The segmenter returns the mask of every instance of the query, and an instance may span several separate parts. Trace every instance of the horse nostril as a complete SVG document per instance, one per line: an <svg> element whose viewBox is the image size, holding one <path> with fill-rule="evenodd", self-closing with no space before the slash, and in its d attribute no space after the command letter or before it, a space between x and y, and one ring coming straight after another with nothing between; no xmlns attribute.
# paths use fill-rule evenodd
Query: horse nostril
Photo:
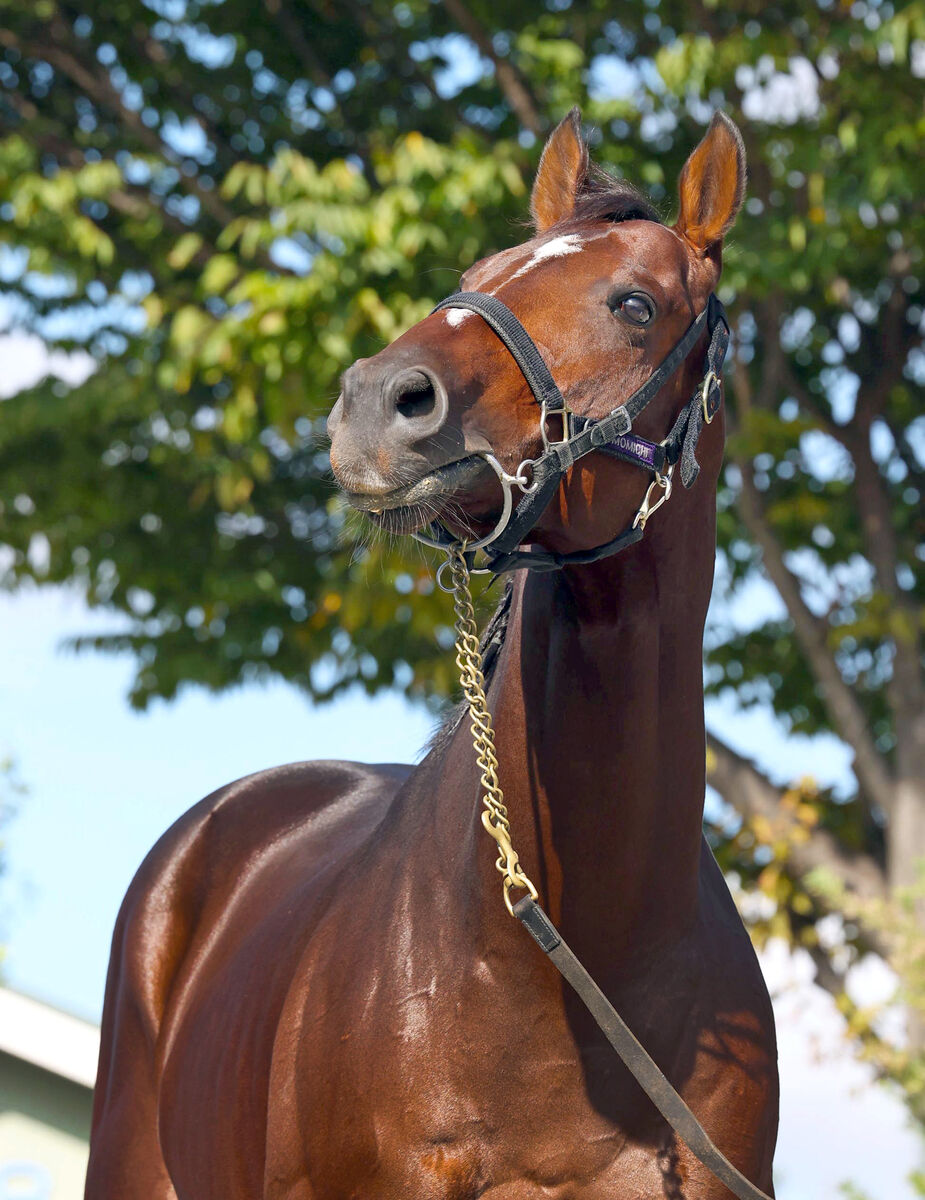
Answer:
<svg viewBox="0 0 925 1200"><path fill-rule="evenodd" d="M448 399L440 379L424 367L411 367L399 371L389 379L383 392L386 414L393 435L403 443L409 446L430 438L442 428L448 414Z"/></svg>
<svg viewBox="0 0 925 1200"><path fill-rule="evenodd" d="M399 415L409 420L427 418L434 414L438 401L435 383L428 373L419 369L411 369L400 373L392 382L390 389L391 398Z"/></svg>
<svg viewBox="0 0 925 1200"><path fill-rule="evenodd" d="M436 396L433 384L422 376L419 387L414 381L406 383L396 398L395 403L398 413L408 419L420 418L429 416L433 413L436 406Z"/></svg>

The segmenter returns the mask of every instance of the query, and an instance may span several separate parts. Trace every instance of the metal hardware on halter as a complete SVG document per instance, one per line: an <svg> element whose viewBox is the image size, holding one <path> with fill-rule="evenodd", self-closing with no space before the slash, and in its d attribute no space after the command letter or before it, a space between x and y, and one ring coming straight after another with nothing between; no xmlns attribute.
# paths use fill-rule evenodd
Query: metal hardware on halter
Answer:
<svg viewBox="0 0 925 1200"><path fill-rule="evenodd" d="M517 470L517 474L513 476L506 472L495 456L487 451L476 455L483 458L497 474L503 490L503 502L502 513L493 531L483 538L467 543L467 551L476 551L491 544L508 526L513 508L513 501L511 490L515 485L526 491L526 480L521 473L522 464ZM448 543L427 536L416 530L411 536L421 543L446 552Z"/></svg>
<svg viewBox="0 0 925 1200"><path fill-rule="evenodd" d="M538 486L538 481L535 476L535 472L536 460L530 459L524 459L517 468L516 477L517 483L524 495L531 495L536 491ZM525 468L530 470L530 481L528 484L524 475Z"/></svg>
<svg viewBox="0 0 925 1200"><path fill-rule="evenodd" d="M539 425L544 451L548 453L552 446L563 444L567 442L571 436L570 423L571 412L567 405L550 409L548 404L545 400L541 406L541 413ZM562 424L561 428L562 436L558 438L550 438L547 429L547 421L550 416L560 416Z"/></svg>
<svg viewBox="0 0 925 1200"><path fill-rule="evenodd" d="M685 488L692 485L699 471L695 453L702 426L711 423L722 401L718 375L728 346L729 329L723 306L714 293L655 370L631 395L602 418L578 416L572 412L537 347L515 314L497 296L476 292L458 292L440 302L433 311L454 308L468 309L481 316L513 357L540 408L539 428L542 450L534 459L524 460L512 477L487 455L505 490L504 513L490 536L468 546L468 551L486 547L488 562L484 569L495 574L520 568L541 571L586 564L628 548L642 536L648 516L668 498L666 464L680 463L680 476ZM632 523L614 537L591 550L566 553L523 548L553 498L561 480L576 461L592 452L606 453L657 475ZM677 416L673 428L659 444L630 433L637 418L700 343L707 330L706 377ZM455 536L437 522L431 525L442 537L415 534L418 540L446 551ZM561 438L549 437L548 420L559 413L562 419ZM514 510L511 488L516 485L524 496ZM665 494L652 502L655 486Z"/></svg>
<svg viewBox="0 0 925 1200"><path fill-rule="evenodd" d="M672 491L672 478L675 464L671 464L664 477L656 471L654 480L650 484L646 492L641 505L632 523L632 528L639 528L644 530L647 520L656 511L670 498ZM661 493L655 501L651 502L652 493L655 488L661 488Z"/></svg>
<svg viewBox="0 0 925 1200"><path fill-rule="evenodd" d="M708 403L711 389L714 384L719 386L720 380L715 371L711 368L704 379L701 391L701 405L705 424L710 424L714 418L719 406L711 411Z"/></svg>

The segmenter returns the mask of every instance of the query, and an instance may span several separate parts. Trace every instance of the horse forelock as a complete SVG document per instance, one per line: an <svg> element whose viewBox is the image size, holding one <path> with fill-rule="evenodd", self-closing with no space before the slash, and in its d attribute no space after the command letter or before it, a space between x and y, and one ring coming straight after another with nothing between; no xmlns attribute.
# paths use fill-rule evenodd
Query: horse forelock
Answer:
<svg viewBox="0 0 925 1200"><path fill-rule="evenodd" d="M630 183L612 176L598 168L592 168L570 213L529 241L497 252L476 265L470 286L489 294L496 294L506 285L523 277L545 262L579 252L591 242L611 231L600 226L613 226L627 221L640 220L663 225L660 215L650 200ZM447 325L454 330L474 316L470 310L448 309L442 315Z"/></svg>
<svg viewBox="0 0 925 1200"><path fill-rule="evenodd" d="M551 234L565 232L573 228L601 222L619 223L631 220L644 220L663 225L660 214L650 199L639 189L627 181L615 177L597 166L592 166L583 184L570 213L546 232Z"/></svg>

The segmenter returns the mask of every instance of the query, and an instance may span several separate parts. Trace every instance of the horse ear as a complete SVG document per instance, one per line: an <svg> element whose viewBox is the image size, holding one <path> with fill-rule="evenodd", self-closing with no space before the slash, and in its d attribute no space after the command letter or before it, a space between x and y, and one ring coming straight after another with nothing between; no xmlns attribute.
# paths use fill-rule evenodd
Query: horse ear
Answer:
<svg viewBox="0 0 925 1200"><path fill-rule="evenodd" d="M576 106L560 123L549 137L542 155L532 191L530 206L536 232L541 233L573 212L575 202L588 171L588 151L581 135L581 112Z"/></svg>
<svg viewBox="0 0 925 1200"><path fill-rule="evenodd" d="M686 162L679 180L680 208L675 230L703 255L719 250L719 243L732 225L744 199L746 175L745 151L741 135L733 121L721 111L717 111L705 136Z"/></svg>

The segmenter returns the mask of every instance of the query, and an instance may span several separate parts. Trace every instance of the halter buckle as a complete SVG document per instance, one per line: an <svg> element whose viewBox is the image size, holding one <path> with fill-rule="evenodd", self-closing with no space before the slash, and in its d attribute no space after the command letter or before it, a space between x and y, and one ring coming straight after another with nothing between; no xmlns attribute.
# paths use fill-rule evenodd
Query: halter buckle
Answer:
<svg viewBox="0 0 925 1200"><path fill-rule="evenodd" d="M570 420L572 413L567 404L563 404L562 408L549 411L546 402L542 402L539 426L544 449L547 453L553 445L560 445L570 440ZM561 416L562 422L562 436L558 438L550 438L547 429L547 420L549 416Z"/></svg>
<svg viewBox="0 0 925 1200"><path fill-rule="evenodd" d="M720 385L720 378L712 368L708 372L703 382L701 394L701 404L703 413L703 417L705 424L709 425L715 417L718 407L711 411L708 403L711 390L713 384Z"/></svg>

